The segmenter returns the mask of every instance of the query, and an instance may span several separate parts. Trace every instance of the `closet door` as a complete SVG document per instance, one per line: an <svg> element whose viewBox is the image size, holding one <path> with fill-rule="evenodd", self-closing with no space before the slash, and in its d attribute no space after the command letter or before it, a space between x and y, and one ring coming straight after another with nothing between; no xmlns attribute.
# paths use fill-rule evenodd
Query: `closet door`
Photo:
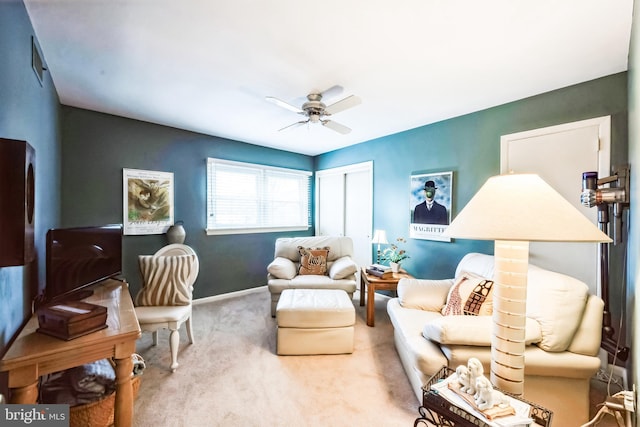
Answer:
<svg viewBox="0 0 640 427"><path fill-rule="evenodd" d="M316 172L316 235L331 235L348 236L353 240L354 248L354 260L360 265L367 265L371 263L372 195L372 161L338 168L324 170Z"/></svg>
<svg viewBox="0 0 640 427"><path fill-rule="evenodd" d="M344 217L345 201L345 181L344 174L325 174L316 176L316 192L317 196L316 207L316 235L335 236L343 236L345 232L345 221Z"/></svg>
<svg viewBox="0 0 640 427"><path fill-rule="evenodd" d="M345 223L344 227L345 235L351 237L353 241L354 247L355 260L359 265L364 266L371 264L372 214L372 202L371 179L372 174L370 170L363 170L351 172L345 175L345 207L344 211Z"/></svg>
<svg viewBox="0 0 640 427"><path fill-rule="evenodd" d="M501 140L501 173L537 173L597 226L597 208L585 208L580 202L580 196L582 185L582 173L588 171L598 171L600 177L610 176L610 116L600 118L593 119L503 136ZM532 242L530 246L530 262L544 268L566 274L579 279L588 284L591 292L599 294L600 285L598 243L570 243L558 242L552 243Z"/></svg>

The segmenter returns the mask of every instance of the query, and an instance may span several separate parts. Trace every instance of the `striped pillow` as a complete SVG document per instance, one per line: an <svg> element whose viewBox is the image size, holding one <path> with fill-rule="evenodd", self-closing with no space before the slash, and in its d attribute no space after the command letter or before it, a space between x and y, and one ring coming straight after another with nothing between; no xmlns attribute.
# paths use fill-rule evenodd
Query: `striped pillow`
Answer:
<svg viewBox="0 0 640 427"><path fill-rule="evenodd" d="M192 297L192 285L189 280L194 267L196 254L189 255L163 256L140 255L138 258L139 266L143 281L143 287L137 295L135 302L137 306L177 306L190 304Z"/></svg>

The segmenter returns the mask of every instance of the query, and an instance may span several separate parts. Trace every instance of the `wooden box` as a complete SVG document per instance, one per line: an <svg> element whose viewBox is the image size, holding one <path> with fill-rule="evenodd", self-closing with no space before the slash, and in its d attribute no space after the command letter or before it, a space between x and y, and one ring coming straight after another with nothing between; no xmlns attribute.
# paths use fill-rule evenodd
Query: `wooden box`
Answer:
<svg viewBox="0 0 640 427"><path fill-rule="evenodd" d="M107 312L107 308L103 306L80 301L67 301L65 302L53 303L38 309L37 314L39 325L38 332L53 336L65 340L69 340L106 328Z"/></svg>

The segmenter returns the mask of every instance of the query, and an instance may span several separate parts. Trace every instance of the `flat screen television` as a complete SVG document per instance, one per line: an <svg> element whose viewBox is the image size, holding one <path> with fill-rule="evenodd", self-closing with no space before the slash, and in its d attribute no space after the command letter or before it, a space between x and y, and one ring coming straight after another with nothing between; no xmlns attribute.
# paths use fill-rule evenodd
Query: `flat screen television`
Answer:
<svg viewBox="0 0 640 427"><path fill-rule="evenodd" d="M68 228L50 229L46 236L46 282L44 294L44 302L59 301L65 299L83 298L85 288L100 281L119 275L122 270L122 237L123 231L121 223L103 226Z"/></svg>

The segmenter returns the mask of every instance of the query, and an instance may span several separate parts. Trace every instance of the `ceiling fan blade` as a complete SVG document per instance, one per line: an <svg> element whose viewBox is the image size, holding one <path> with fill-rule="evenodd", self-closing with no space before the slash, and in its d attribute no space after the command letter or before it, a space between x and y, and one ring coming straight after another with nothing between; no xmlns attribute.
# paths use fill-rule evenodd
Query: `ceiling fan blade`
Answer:
<svg viewBox="0 0 640 427"><path fill-rule="evenodd" d="M306 120L302 121L296 122L283 128L279 129L279 131L283 131L292 129L308 123L308 120Z"/></svg>
<svg viewBox="0 0 640 427"><path fill-rule="evenodd" d="M265 99L265 100L281 107L300 114L303 114L304 112L303 110L277 98L269 96L268 95Z"/></svg>
<svg viewBox="0 0 640 427"><path fill-rule="evenodd" d="M351 95L335 103L330 105L325 108L325 114L334 114L355 106L361 104L361 99L355 95Z"/></svg>
<svg viewBox="0 0 640 427"><path fill-rule="evenodd" d="M323 120L322 122L323 126L324 126L342 134L347 134L351 132L351 129L341 124L334 121L328 120Z"/></svg>
<svg viewBox="0 0 640 427"><path fill-rule="evenodd" d="M321 92L323 99L334 97L339 95L344 91L343 87L339 85L335 85Z"/></svg>

